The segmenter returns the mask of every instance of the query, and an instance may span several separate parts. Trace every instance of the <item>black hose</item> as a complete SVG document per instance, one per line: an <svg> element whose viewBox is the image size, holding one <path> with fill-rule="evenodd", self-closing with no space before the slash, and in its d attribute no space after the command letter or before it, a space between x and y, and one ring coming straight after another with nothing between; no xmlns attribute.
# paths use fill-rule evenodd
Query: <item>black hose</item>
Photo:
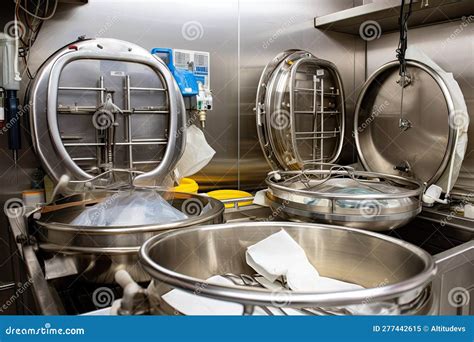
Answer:
<svg viewBox="0 0 474 342"><path fill-rule="evenodd" d="M400 64L400 68L399 72L400 76L406 75L406 61L405 57L407 48L408 30L408 21L412 13L413 0L410 0L407 10L405 10L405 0L401 0L400 12L399 21L400 34L399 43L398 47L396 51L396 57Z"/></svg>

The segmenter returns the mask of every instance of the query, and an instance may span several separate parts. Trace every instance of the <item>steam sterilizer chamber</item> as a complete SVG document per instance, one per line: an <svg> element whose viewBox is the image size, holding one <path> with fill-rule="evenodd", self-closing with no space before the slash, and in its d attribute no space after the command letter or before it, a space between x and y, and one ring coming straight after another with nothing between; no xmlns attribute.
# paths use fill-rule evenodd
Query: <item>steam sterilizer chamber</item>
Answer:
<svg viewBox="0 0 474 342"><path fill-rule="evenodd" d="M137 253L140 246L146 239L160 232L202 224L223 223L224 205L217 200L199 195L167 191L174 184L170 175L180 159L186 145L187 109L179 88L170 71L163 61L137 45L114 39L80 39L57 51L44 62L29 86L27 93L31 135L35 151L43 167L56 186L50 203L30 211L25 209L10 212L9 218L12 230L23 258L28 260L26 269L41 283L74 277L75 281L103 284L114 283L114 272L121 269L126 270L138 281L145 281L149 279L138 264ZM123 223L79 225L75 220L96 205L101 206L94 215L98 215L116 205L120 195L143 196L148 202L159 203L177 215L168 220L164 214L156 222L136 223L144 215L139 211L132 211ZM48 312L49 303L40 298L39 306ZM57 194L66 195L59 200Z"/></svg>
<svg viewBox="0 0 474 342"><path fill-rule="evenodd" d="M462 143L466 123L462 119L468 114L458 110L462 106L452 83L435 66L416 60L407 60L408 77L402 80L398 73L398 61L390 62L375 72L364 85L356 105L353 135L361 163L354 167L337 165L344 140L345 124L344 94L342 82L336 67L331 63L302 50L288 50L278 55L264 69L258 87L256 102L256 118L258 135L263 152L272 169L266 180L268 187L266 198L273 210L282 217L300 221L316 221L378 231L389 230L403 226L421 212L423 195L428 186L436 184L450 190L458 173L466 145Z"/></svg>

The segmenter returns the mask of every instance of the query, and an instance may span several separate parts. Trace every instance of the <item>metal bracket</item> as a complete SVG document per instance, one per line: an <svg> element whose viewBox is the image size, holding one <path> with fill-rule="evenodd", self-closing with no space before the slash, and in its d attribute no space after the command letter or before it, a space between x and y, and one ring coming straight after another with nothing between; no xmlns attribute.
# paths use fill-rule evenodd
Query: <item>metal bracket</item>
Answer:
<svg viewBox="0 0 474 342"><path fill-rule="evenodd" d="M397 170L401 172L407 173L411 171L411 167L409 163L406 161L402 161L401 164L394 166L394 170Z"/></svg>
<svg viewBox="0 0 474 342"><path fill-rule="evenodd" d="M412 83L412 79L410 75L408 73L406 74L396 81L397 84L402 85L403 85L403 89Z"/></svg>
<svg viewBox="0 0 474 342"><path fill-rule="evenodd" d="M412 125L411 121L405 118L401 118L399 121L399 128L404 131L407 131L410 127L411 129Z"/></svg>

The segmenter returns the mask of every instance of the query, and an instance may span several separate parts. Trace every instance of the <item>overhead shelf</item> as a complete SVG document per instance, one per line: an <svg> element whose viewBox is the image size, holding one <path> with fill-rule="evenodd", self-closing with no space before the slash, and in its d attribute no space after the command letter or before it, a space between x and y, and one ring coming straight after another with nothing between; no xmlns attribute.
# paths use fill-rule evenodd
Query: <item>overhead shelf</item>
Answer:
<svg viewBox="0 0 474 342"><path fill-rule="evenodd" d="M380 27L382 32L392 32L398 30L398 19L400 11L400 0L395 0L388 3L373 3L360 6L315 18L314 23L316 28L325 30L352 34L358 35L362 24L368 21L376 21ZM413 5L413 12L409 20L409 27L416 27L458 20L465 17L467 21L470 16L474 16L474 0L414 0Z"/></svg>

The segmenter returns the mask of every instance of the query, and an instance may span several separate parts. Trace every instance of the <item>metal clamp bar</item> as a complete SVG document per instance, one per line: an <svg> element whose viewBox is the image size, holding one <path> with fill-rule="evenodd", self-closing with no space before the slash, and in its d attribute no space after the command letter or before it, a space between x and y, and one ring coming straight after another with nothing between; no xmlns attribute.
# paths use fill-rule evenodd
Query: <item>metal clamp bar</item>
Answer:
<svg viewBox="0 0 474 342"><path fill-rule="evenodd" d="M157 164L161 162L161 160L151 160L147 161L133 161L133 165L140 165L153 164Z"/></svg>
<svg viewBox="0 0 474 342"><path fill-rule="evenodd" d="M335 130L333 131L315 131L299 132L295 132L295 135L304 135L321 134L329 134L340 133L340 131L339 130Z"/></svg>
<svg viewBox="0 0 474 342"><path fill-rule="evenodd" d="M131 111L131 84L130 75L126 75L125 82L125 89L126 95L125 106L127 111ZM126 139L129 143L133 142L132 141L132 120L131 115L127 115L125 118L126 132ZM133 168L134 165L133 160L133 146L130 144L129 147L129 168Z"/></svg>
<svg viewBox="0 0 474 342"><path fill-rule="evenodd" d="M127 89L131 91L167 91L167 89L165 88L160 88L142 87L128 87ZM128 76L127 76L128 78L130 77Z"/></svg>
<svg viewBox="0 0 474 342"><path fill-rule="evenodd" d="M98 87L66 87L62 86L64 87L58 87L58 90L69 90L86 91L106 91L106 89L102 87L96 88Z"/></svg>
<svg viewBox="0 0 474 342"><path fill-rule="evenodd" d="M167 145L167 141L165 140L156 139L155 141L142 141L122 142L118 142L113 144L113 145L120 146L124 146L145 145ZM65 148L66 147L77 147L96 146L104 146L107 144L103 143L64 143Z"/></svg>
<svg viewBox="0 0 474 342"><path fill-rule="evenodd" d="M16 284L13 282L10 282L6 283L0 283L0 292L2 291L6 291L11 289L15 289L16 288Z"/></svg>

